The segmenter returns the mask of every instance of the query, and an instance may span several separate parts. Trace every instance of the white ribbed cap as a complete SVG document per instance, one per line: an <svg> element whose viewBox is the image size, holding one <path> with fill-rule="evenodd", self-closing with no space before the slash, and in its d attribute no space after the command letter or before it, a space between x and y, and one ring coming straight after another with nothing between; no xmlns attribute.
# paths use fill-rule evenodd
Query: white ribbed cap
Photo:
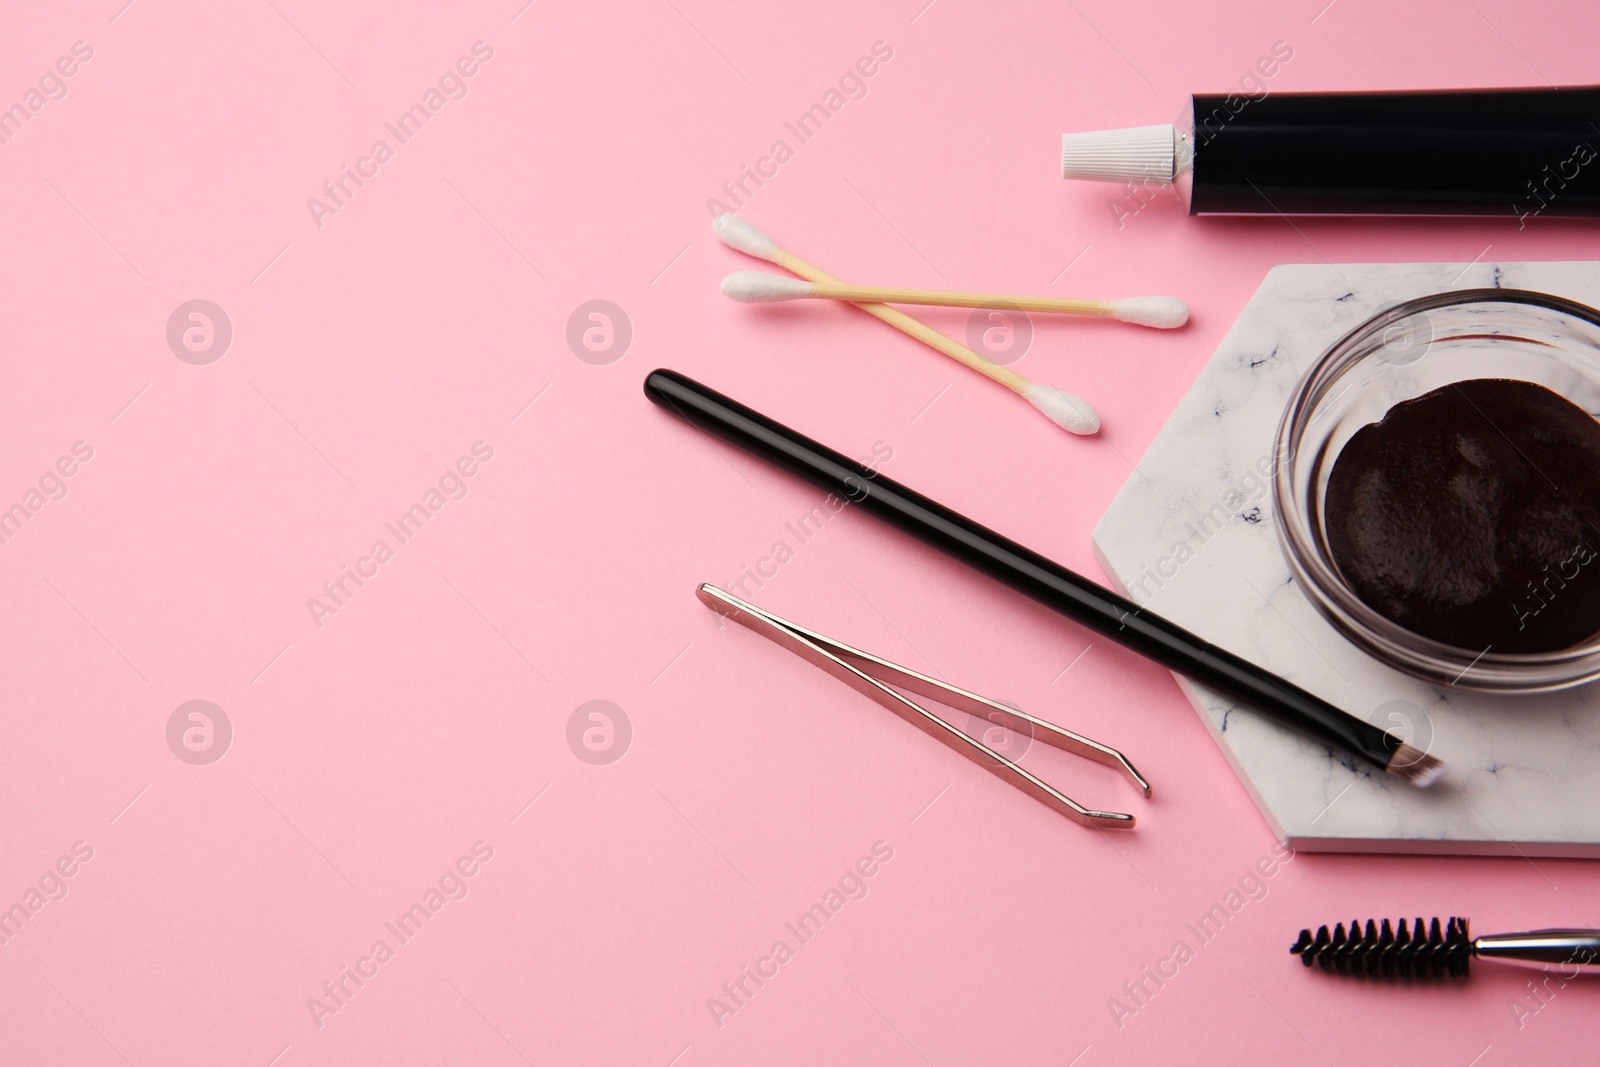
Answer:
<svg viewBox="0 0 1600 1067"><path fill-rule="evenodd" d="M1174 175L1176 159L1174 126L1166 124L1134 128L1064 134L1062 146L1062 177L1072 179L1123 182L1138 179L1150 184L1171 184Z"/></svg>

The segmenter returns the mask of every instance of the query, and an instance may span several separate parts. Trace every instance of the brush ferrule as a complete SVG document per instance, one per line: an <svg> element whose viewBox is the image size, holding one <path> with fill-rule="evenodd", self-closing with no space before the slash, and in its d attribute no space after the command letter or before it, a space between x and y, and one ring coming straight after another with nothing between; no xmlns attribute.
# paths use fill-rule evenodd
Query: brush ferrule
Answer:
<svg viewBox="0 0 1600 1067"><path fill-rule="evenodd" d="M1572 977L1580 973L1600 973L1600 931L1587 929L1547 929L1526 932L1494 935L1476 938L1472 944L1474 955L1530 968L1547 969L1560 976Z"/></svg>

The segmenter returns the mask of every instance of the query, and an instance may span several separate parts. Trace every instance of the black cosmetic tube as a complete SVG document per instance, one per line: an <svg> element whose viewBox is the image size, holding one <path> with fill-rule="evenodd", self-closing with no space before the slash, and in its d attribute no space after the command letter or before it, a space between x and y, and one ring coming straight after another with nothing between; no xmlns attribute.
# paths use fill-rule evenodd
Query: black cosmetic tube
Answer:
<svg viewBox="0 0 1600 1067"><path fill-rule="evenodd" d="M1189 116L1170 126L1067 135L1063 142L1063 176L1130 183L1141 191L1172 184L1194 214L1401 215L1505 216L1524 226L1534 217L1600 217L1600 87L1398 92L1220 94L1194 95Z"/></svg>

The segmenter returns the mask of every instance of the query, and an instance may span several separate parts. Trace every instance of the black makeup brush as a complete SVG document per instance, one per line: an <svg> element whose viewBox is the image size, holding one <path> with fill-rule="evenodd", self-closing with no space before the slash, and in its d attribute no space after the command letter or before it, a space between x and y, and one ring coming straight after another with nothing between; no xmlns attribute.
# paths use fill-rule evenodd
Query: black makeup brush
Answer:
<svg viewBox="0 0 1600 1067"><path fill-rule="evenodd" d="M1327 925L1320 927L1315 938L1304 928L1290 950L1309 969L1315 962L1325 971L1368 977L1431 979L1467 977L1470 959L1480 957L1537 969L1570 967L1573 972L1600 972L1600 929L1552 929L1470 938L1466 918L1451 917L1443 929L1437 916L1427 928L1419 917L1408 930L1406 919L1399 919L1397 931L1386 918L1379 927L1373 920L1351 922L1348 931L1343 923L1337 924L1331 934Z"/></svg>

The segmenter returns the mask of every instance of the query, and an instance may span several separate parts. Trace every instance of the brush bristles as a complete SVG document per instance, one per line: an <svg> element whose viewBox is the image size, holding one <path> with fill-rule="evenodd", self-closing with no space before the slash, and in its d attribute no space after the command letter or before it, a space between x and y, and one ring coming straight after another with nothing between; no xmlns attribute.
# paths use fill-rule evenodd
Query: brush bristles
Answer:
<svg viewBox="0 0 1600 1067"><path fill-rule="evenodd" d="M1431 979L1466 977L1472 949L1466 918L1451 917L1443 931L1437 916L1426 929L1420 917L1409 930L1405 919L1399 919L1397 932L1385 918L1380 928L1369 918L1363 928L1359 921L1352 921L1348 933L1344 924L1337 924L1332 933L1324 924L1315 937L1305 928L1290 950L1308 968L1317 963L1324 971L1368 977Z"/></svg>
<svg viewBox="0 0 1600 1067"><path fill-rule="evenodd" d="M1408 744L1402 743L1395 751L1386 767L1387 771L1405 780L1417 788L1427 788L1433 785L1445 774L1446 765L1443 761Z"/></svg>

